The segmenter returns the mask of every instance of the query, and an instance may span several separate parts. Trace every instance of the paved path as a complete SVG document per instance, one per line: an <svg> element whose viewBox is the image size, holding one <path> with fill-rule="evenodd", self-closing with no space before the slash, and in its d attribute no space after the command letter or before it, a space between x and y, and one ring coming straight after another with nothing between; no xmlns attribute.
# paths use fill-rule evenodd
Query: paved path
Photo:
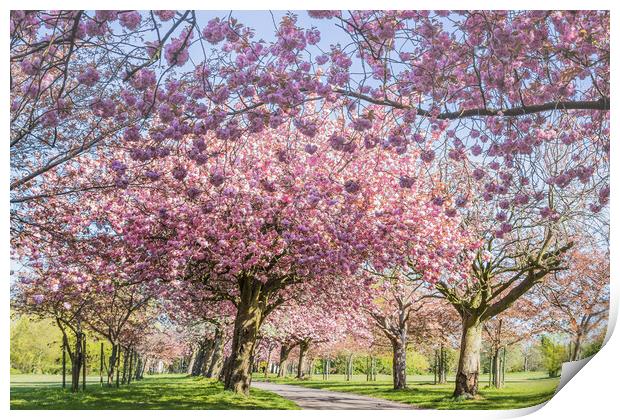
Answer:
<svg viewBox="0 0 620 420"><path fill-rule="evenodd" d="M276 393L281 396L294 402L303 409L325 410L329 409L336 410L340 409L349 410L355 409L360 410L404 409L414 409L414 406L391 401L348 393L338 392L308 388L300 386L288 385L257 381L252 381L252 387Z"/></svg>

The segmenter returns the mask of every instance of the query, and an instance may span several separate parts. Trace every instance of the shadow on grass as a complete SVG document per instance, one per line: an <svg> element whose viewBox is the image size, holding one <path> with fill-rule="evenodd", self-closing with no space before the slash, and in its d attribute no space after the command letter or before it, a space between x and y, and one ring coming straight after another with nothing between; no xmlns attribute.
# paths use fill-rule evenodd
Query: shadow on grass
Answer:
<svg viewBox="0 0 620 420"><path fill-rule="evenodd" d="M391 383L386 381L374 382L303 380L284 379L280 378L274 380L270 378L272 382L284 383L312 388L343 392L347 392L410 404L419 408L432 409L497 409L495 410L529 407L548 401L554 394L558 381L553 379L543 378L538 379L522 378L507 382L505 388L500 389L481 387L478 398L470 400L456 400L452 398L454 383L438 385L425 381L410 382L408 388L404 390L394 390Z"/></svg>
<svg viewBox="0 0 620 420"><path fill-rule="evenodd" d="M253 389L249 397L244 397L224 390L222 384L216 381L202 378L177 377L175 378L149 378L119 388L95 385L87 386L87 391L74 394L59 387L24 386L11 388L11 409L79 409L83 410L100 409L171 409L178 410L201 409L296 409L295 404L269 392Z"/></svg>

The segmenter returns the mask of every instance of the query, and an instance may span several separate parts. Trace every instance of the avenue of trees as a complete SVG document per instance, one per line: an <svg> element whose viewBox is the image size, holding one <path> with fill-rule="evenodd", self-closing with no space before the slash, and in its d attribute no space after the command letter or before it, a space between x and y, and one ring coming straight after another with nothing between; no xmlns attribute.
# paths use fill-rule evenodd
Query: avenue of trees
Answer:
<svg viewBox="0 0 620 420"><path fill-rule="evenodd" d="M490 372L493 386L501 387L506 368L529 370L535 365L557 375L557 363L584 358L606 327L609 296L609 11L318 11L274 16L273 36L267 40L231 14L190 11L12 11L11 16L11 185L12 307L19 316L52 321L58 329L74 392L88 363L88 341L97 337L102 383L137 380L145 370L167 368L220 379L228 390L247 395L253 374L294 373L300 379L319 371L326 377L335 369L348 376L363 371L371 380L378 370L393 374L395 390L407 388L407 372L433 372L439 384L454 372L454 398L475 398L484 372ZM509 353L520 349L518 364Z"/></svg>

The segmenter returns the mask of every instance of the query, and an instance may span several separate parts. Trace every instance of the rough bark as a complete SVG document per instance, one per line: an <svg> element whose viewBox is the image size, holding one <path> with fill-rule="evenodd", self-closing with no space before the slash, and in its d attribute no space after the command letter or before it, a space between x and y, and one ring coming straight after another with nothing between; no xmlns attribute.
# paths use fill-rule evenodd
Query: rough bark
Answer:
<svg viewBox="0 0 620 420"><path fill-rule="evenodd" d="M310 342L308 340L304 340L299 343L299 356L298 360L297 379L303 379L305 375L306 358Z"/></svg>
<svg viewBox="0 0 620 420"><path fill-rule="evenodd" d="M195 363L196 355L197 352L196 349L192 349L192 351L188 365L186 372L189 375L191 375L193 370L193 367Z"/></svg>
<svg viewBox="0 0 620 420"><path fill-rule="evenodd" d="M407 388L406 365L406 329L404 329L399 337L395 337L391 342L393 350L393 385L395 390L401 390Z"/></svg>
<svg viewBox="0 0 620 420"><path fill-rule="evenodd" d="M480 320L476 317L469 317L465 316L463 319L461 344L459 361L456 378L455 389L453 396L456 398L472 398L478 393L478 381L480 365L480 354L482 334L482 326Z"/></svg>
<svg viewBox="0 0 620 420"><path fill-rule="evenodd" d="M218 328L215 333L213 348L213 354L210 361L208 368L206 372L206 377L210 378L217 377L222 369L223 359L224 342L223 338L223 334L222 329Z"/></svg>
<svg viewBox="0 0 620 420"><path fill-rule="evenodd" d="M288 367L287 363L288 359L290 353L293 348L294 347L288 344L281 344L279 364L278 377L284 377L286 374L286 368Z"/></svg>
<svg viewBox="0 0 620 420"><path fill-rule="evenodd" d="M201 374L202 368L204 364L206 355L206 340L203 340L199 345L196 354L194 362L192 367L191 374L193 376L198 376Z"/></svg>
<svg viewBox="0 0 620 420"><path fill-rule="evenodd" d="M262 284L250 278L240 279L240 297L237 306L237 312L234 325L232 347L229 365L226 372L224 384L226 389L239 394L248 395L250 385L252 356L265 309L265 303L262 294Z"/></svg>

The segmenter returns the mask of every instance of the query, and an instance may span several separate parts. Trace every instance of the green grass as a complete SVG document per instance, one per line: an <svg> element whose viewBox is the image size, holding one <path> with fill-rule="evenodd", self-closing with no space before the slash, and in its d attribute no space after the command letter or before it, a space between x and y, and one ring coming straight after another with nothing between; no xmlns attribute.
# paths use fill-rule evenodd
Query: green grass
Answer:
<svg viewBox="0 0 620 420"><path fill-rule="evenodd" d="M270 376L269 381L343 392L348 392L396 401L411 404L420 408L435 409L513 409L533 406L549 400L554 394L560 378L548 378L544 372L528 372L526 373L510 373L506 375L506 386L501 389L489 388L487 375L481 376L479 397L473 400L455 401L451 397L454 387L452 381L445 385L434 385L432 375L417 375L408 377L408 389L397 391L392 389L391 377L387 375L378 375L376 382L367 382L365 375L355 375L352 381L348 382L344 380L343 375L331 375L329 382L322 380L321 376L316 376L311 379L299 380L292 378L278 378ZM255 380L265 380L256 376Z"/></svg>
<svg viewBox="0 0 620 420"><path fill-rule="evenodd" d="M272 393L252 388L250 397L240 396L224 390L222 384L214 380L190 377L183 375L156 375L118 388L100 387L98 377L87 377L87 385L86 392L72 393L68 390L63 390L58 376L44 375L11 375L10 407L14 409L145 409L298 409L294 403Z"/></svg>

